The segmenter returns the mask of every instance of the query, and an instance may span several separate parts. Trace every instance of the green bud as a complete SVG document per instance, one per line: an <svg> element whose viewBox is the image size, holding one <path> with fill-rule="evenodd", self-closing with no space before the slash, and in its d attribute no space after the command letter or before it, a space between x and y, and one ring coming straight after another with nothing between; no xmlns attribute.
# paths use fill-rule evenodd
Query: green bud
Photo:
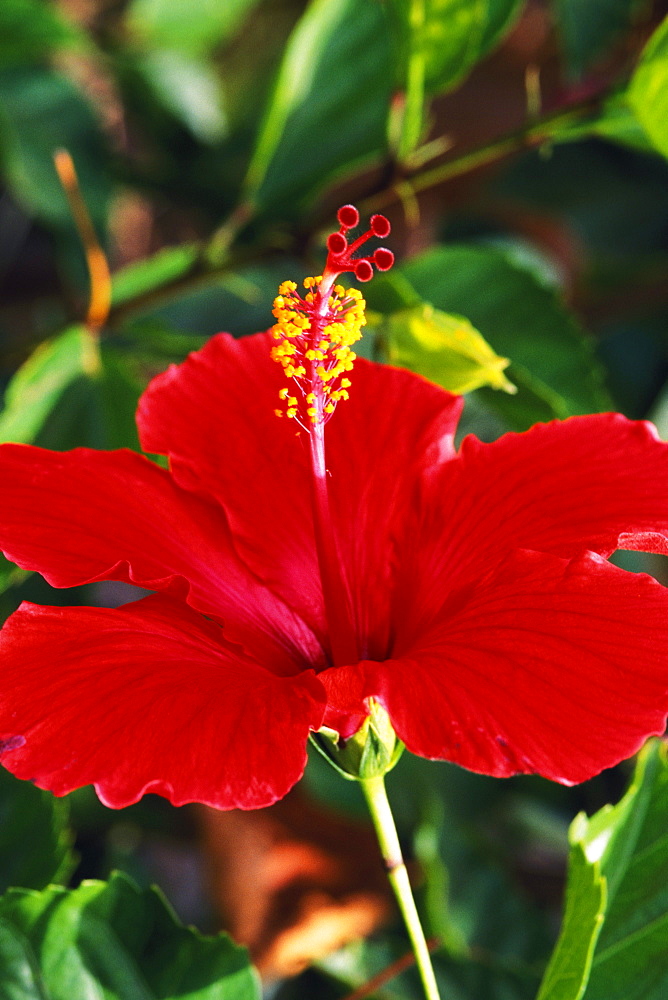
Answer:
<svg viewBox="0 0 668 1000"><path fill-rule="evenodd" d="M403 743L397 738L387 713L381 705L370 698L370 713L357 733L345 740L335 731L324 727L316 733L312 734L312 739L317 748L335 768L345 777L351 780L364 780L383 776L395 766L404 748Z"/></svg>

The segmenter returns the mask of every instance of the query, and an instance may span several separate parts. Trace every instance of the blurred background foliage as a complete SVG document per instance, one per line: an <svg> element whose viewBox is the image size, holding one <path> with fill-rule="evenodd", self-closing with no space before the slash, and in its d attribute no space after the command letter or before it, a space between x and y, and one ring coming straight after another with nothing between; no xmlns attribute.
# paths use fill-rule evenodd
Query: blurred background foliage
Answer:
<svg viewBox="0 0 668 1000"><path fill-rule="evenodd" d="M656 0L126 0L1 0L0 19L0 378L5 389L0 438L64 449L78 446L138 448L133 416L138 397L149 378L223 329L240 336L268 327L277 282L319 272L336 207L348 201L391 217L397 267L364 289L371 309L366 355L399 363L467 395L464 428L486 438L542 420L611 408L668 428L668 4ZM0 882L32 888L125 870L143 887L157 879L184 919L210 930L224 920L272 981L318 963L277 989L281 1000L310 996L341 998L407 950L391 914L355 788L314 760L297 794L276 809L243 817L174 808L152 796L122 813L110 812L85 789L65 804L3 775L0 784ZM448 945L439 971L451 1000L521 1000L534 997L558 930L571 818L619 799L631 772L628 764L570 790L531 777L499 782L404 756L389 782L429 931ZM25 598L47 604L120 603L133 595L108 583L60 593L4 561L0 567L4 615ZM68 197L53 155L64 148L71 156L80 186ZM408 973L379 989L384 998L419 995ZM648 1000L668 989L668 968L655 962L659 978L635 996ZM593 978L586 997L610 996L610 980ZM105 305L107 264L112 275L110 308ZM649 568L635 554L626 568ZM587 851L585 832L572 850Z"/></svg>

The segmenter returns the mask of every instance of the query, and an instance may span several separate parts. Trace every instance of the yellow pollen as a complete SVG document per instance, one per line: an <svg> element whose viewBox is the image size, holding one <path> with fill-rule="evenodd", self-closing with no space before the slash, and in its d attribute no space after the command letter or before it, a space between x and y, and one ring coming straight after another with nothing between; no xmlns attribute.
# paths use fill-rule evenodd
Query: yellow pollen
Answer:
<svg viewBox="0 0 668 1000"><path fill-rule="evenodd" d="M294 396L286 386L278 393L285 406L286 415L299 421L319 422L333 413L339 401L347 399L351 381L343 375L352 369L356 356L350 346L360 339L366 321L364 313L365 303L358 289L346 289L338 283L331 290L325 307L318 291L322 276L304 278L305 294L301 296L294 281L282 281L273 304L273 314L276 321L270 332L276 344L271 349L271 358L282 366L286 377L295 381L298 392Z"/></svg>

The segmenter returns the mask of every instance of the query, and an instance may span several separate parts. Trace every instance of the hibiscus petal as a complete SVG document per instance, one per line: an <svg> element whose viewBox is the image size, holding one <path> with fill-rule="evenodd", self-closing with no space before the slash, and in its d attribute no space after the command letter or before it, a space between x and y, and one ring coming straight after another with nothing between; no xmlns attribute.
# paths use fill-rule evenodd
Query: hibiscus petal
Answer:
<svg viewBox="0 0 668 1000"><path fill-rule="evenodd" d="M454 594L441 619L412 649L398 650L395 660L362 666L366 673L365 694L376 696L389 713L398 734L410 750L424 757L447 759L475 771L498 776L534 772L563 783L580 782L636 752L649 735L663 733L668 709L668 591L648 576L623 572L592 553L569 562L537 553L519 552L509 559L495 579Z"/></svg>
<svg viewBox="0 0 668 1000"><path fill-rule="evenodd" d="M412 605L422 622L437 612L440 590L433 582L447 577L454 588L493 570L508 553L521 547L571 558L589 550L606 556L620 547L668 553L668 445L660 442L651 424L630 421L618 414L602 414L539 425L522 434L507 434L492 444L483 444L472 437L465 438L458 459L447 463L430 482L420 510L416 510L412 546L406 553L403 592L398 599L405 609Z"/></svg>
<svg viewBox="0 0 668 1000"><path fill-rule="evenodd" d="M8 444L0 447L0 547L13 562L42 574L55 587L67 587L102 579L122 580L157 590L168 589L177 577L190 583L189 603L202 612L223 618L229 635L272 663L277 671L293 671L295 657L302 666L317 664L322 656L320 644L304 624L289 608L256 580L234 553L224 515L218 506L180 488L167 471L131 451L100 452L84 448L61 454L29 446Z"/></svg>
<svg viewBox="0 0 668 1000"><path fill-rule="evenodd" d="M1 633L0 738L4 743L3 764L16 775L60 795L92 782L104 804L118 809L137 801L146 792L160 793L176 805L196 801L220 808L254 808L268 805L285 795L302 774L306 762L305 744L309 729L320 725L324 689L311 671L279 678L223 640L220 628L178 601L158 594L118 609L41 607L25 603L7 622Z"/></svg>
<svg viewBox="0 0 668 1000"><path fill-rule="evenodd" d="M215 497L225 507L239 552L251 568L309 620L321 617L322 597L313 535L306 443L294 421L274 415L285 380L281 367L269 358L272 338L266 333L237 340L223 334L211 339L201 351L154 379L140 401L137 420L144 449L169 455L176 480L190 490ZM355 364L350 400L340 404L326 428L326 444L332 501L341 556L351 584L359 633L370 636L370 648L386 646L388 580L394 564L394 537L402 531L418 472L453 454L452 439L462 401L415 375L359 359Z"/></svg>

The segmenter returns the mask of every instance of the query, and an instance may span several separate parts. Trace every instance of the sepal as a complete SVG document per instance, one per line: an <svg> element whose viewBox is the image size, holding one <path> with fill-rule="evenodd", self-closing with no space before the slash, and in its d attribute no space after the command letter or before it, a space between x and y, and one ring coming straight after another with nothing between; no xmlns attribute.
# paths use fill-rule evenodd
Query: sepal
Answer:
<svg viewBox="0 0 668 1000"><path fill-rule="evenodd" d="M370 699L370 712L360 729L352 736L343 740L335 730L325 727L312 734L312 740L319 751L337 771L350 780L365 780L384 776L396 765L404 749L404 744L397 737L386 710L378 703Z"/></svg>

